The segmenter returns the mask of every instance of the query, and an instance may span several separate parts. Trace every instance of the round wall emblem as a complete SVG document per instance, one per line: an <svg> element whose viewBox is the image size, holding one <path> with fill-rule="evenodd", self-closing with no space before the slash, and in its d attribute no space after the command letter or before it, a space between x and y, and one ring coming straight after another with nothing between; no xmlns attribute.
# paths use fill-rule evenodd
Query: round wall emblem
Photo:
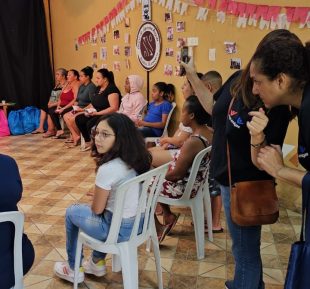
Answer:
<svg viewBox="0 0 310 289"><path fill-rule="evenodd" d="M137 35L136 42L136 53L140 63L147 71L153 70L156 66L159 60L161 52L161 39L160 32L156 25L151 22L146 22L141 25Z"/></svg>

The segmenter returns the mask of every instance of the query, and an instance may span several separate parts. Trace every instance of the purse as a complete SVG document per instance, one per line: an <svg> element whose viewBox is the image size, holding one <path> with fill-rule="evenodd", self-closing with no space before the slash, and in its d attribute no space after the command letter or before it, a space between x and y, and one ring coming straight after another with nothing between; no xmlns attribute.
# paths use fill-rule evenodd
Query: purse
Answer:
<svg viewBox="0 0 310 289"><path fill-rule="evenodd" d="M255 226L259 225L272 224L276 222L279 216L279 210L278 199L276 193L274 180L265 180L247 181L237 182L232 185L231 172L230 151L228 141L227 142L227 156L231 203L231 217L233 222L241 226ZM234 99L234 97L230 104L228 112L230 112Z"/></svg>
<svg viewBox="0 0 310 289"><path fill-rule="evenodd" d="M310 289L310 276L309 272L310 264L310 219L309 215L310 211L310 173L307 173L303 180L302 191L302 225L300 237L300 241L294 243L291 248L291 252L288 265L286 278L285 282L284 289Z"/></svg>

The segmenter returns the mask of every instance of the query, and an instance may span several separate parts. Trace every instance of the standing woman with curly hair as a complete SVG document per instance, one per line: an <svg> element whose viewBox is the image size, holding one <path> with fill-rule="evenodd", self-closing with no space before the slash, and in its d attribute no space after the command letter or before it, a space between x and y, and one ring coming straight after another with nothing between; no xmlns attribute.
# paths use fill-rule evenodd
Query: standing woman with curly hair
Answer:
<svg viewBox="0 0 310 289"><path fill-rule="evenodd" d="M55 265L55 272L58 277L68 281L73 282L74 276L74 266L76 249L79 229L94 238L103 241L107 240L111 224L113 213L115 198L115 193L120 184L132 178L149 170L151 163L151 157L145 146L144 140L132 121L125 115L117 113L112 113L99 119L94 130L94 143L95 141L94 153L96 164L96 177L94 194L90 194L93 198L91 206L84 204L75 204L68 208L66 214L66 226L68 262L57 262ZM139 183L129 187L126 193L124 205L123 217L118 238L118 242L122 242L129 239L133 226L138 205L139 193ZM106 274L105 259L106 254L97 251L93 251L92 257L83 263L84 270L79 270L78 281L80 283L84 281L84 273L102 276Z"/></svg>

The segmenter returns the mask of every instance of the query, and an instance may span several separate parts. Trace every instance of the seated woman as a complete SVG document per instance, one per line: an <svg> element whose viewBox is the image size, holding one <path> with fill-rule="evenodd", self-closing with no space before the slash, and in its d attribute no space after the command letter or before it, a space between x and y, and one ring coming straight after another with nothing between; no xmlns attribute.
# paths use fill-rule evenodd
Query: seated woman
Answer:
<svg viewBox="0 0 310 289"><path fill-rule="evenodd" d="M52 89L48 104L46 108L42 109L41 110L39 127L36 130L31 133L33 134L45 133L44 126L45 122L47 118L47 113L49 108L54 107L56 107L61 93L63 88L67 85L67 70L63 68L60 68L56 70L55 75L55 87ZM49 127L52 127L53 125L51 118L48 116Z"/></svg>
<svg viewBox="0 0 310 289"><path fill-rule="evenodd" d="M182 122L180 122L178 129L172 137L163 137L158 140L155 147L150 147L149 149L152 155L152 166L157 167L161 165L169 162L173 160L174 155L178 152L178 150L188 138L192 133L192 128L184 126ZM184 82L181 88L183 96L185 100L190 96L195 94L195 93L190 83L185 76ZM201 78L204 74L198 73L196 74Z"/></svg>
<svg viewBox="0 0 310 289"><path fill-rule="evenodd" d="M107 239L112 221L115 199L115 193L120 184L128 180L149 170L151 163L150 155L145 146L144 141L134 124L125 114L113 113L99 118L94 130L94 146L93 151L95 155L97 177L96 177L94 194L87 193L92 197L92 202L91 206L84 204L75 204L68 208L66 214L67 251L68 257L68 262L56 262L54 269L57 276L73 283L75 255L79 229L94 238L103 241ZM124 206L123 217L119 235L118 242L123 242L128 240L131 234L138 206L139 192L139 184L127 188ZM83 263L84 270L80 270L78 274L78 283L84 282L84 273L98 276L102 276L106 274L105 258L106 254L94 250L91 258Z"/></svg>
<svg viewBox="0 0 310 289"><path fill-rule="evenodd" d="M1 170L0 179L1 186L0 193L0 212L18 211L17 204L20 200L22 196L22 183L17 165L14 159L6 155L0 154L0 172ZM13 223L5 222L0 224L0 257L1 255L0 264L0 288L4 289L8 289L14 286L14 243L15 229ZM26 274L30 269L34 261L34 248L30 241L25 234L23 234L22 243L23 265L23 273Z"/></svg>
<svg viewBox="0 0 310 289"><path fill-rule="evenodd" d="M96 91L91 98L91 102L85 109L84 114L78 115L75 119L76 124L82 135L85 141L85 146L81 151L87 151L91 149L91 130L101 116L113 113L118 111L120 105L121 99L121 94L114 81L114 76L113 72L106 69L98 69L96 76L96 81L98 86Z"/></svg>
<svg viewBox="0 0 310 289"><path fill-rule="evenodd" d="M72 106L76 100L77 94L79 87L79 75L78 71L72 69L68 71L67 78L67 85L63 88L56 106L49 107L48 113L52 122L48 122L48 130L43 136L44 138L51 137L57 139L64 138L64 132L61 126L60 121L60 117L63 117L64 114L72 110Z"/></svg>
<svg viewBox="0 0 310 289"><path fill-rule="evenodd" d="M175 156L166 176L161 194L163 196L176 199L181 197L184 191L191 169L192 164L195 157L200 151L211 145L212 139L212 131L206 125L210 119L210 116L204 109L196 96L192 95L187 98L183 106L181 114L181 120L184 125L190 127L194 133L186 140L181 148ZM172 213L169 206L161 203L161 206L163 210L163 220L164 224L160 223L155 215L155 222L160 242L163 240L177 222L178 216ZM198 171L197 177L193 186L192 197L194 197L204 179L206 172L209 168L210 157L208 154L202 161Z"/></svg>
<svg viewBox="0 0 310 289"><path fill-rule="evenodd" d="M153 85L152 92L152 97L153 101L148 106L147 113L143 120L136 120L136 124L144 137L160 137L162 134L167 121L168 115L172 107L171 103L167 100L168 96L167 94L168 88L166 83L162 82L158 82Z"/></svg>
<svg viewBox="0 0 310 289"><path fill-rule="evenodd" d="M126 94L122 99L120 107L118 112L121 113L126 114L131 120L135 122L139 119L140 119L143 113L143 110L147 103L146 99L145 98L141 92L141 90L143 86L143 79L141 76L137 75L130 75L126 78L125 83L125 90Z"/></svg>
<svg viewBox="0 0 310 289"><path fill-rule="evenodd" d="M95 93L96 87L94 83L91 80L93 76L93 69L88 66L81 70L79 75L80 85L78 92L76 101L73 106L73 110L72 110L64 115L64 120L72 136L64 142L69 143L73 143L66 147L71 148L76 146L79 144L80 136L80 132L77 126L76 127L75 119L77 115L84 113L84 108L90 104L90 97Z"/></svg>

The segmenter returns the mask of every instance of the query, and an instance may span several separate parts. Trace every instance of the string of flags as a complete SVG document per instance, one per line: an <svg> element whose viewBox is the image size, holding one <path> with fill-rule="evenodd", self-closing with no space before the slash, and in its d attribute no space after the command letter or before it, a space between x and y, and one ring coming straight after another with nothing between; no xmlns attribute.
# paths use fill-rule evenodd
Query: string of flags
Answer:
<svg viewBox="0 0 310 289"><path fill-rule="evenodd" d="M280 28L289 29L292 23L298 23L300 29L305 28L310 28L310 7L289 7L262 5L235 1L233 0L152 0L152 2L164 7L169 11L182 15L184 15L190 7L197 10L196 21L207 21L210 10L216 12L216 18L219 23L224 23L228 15L237 17L236 26L239 28L244 28L247 26L253 26L262 29L273 29ZM98 37L103 37L111 28L113 29L125 20L127 14L136 8L141 5L142 0L120 0L102 19L101 21L88 31L76 38L76 46L80 46L97 41Z"/></svg>

